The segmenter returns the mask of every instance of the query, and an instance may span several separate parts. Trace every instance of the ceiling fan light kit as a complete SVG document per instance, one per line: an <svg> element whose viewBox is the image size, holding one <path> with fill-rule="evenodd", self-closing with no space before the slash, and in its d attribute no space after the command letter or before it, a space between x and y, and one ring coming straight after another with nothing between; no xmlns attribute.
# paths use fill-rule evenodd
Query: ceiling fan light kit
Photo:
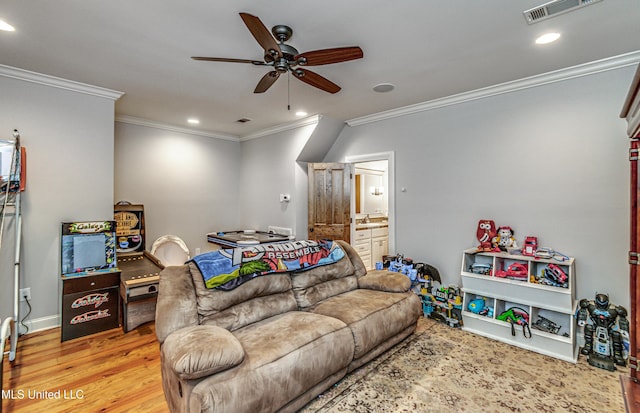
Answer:
<svg viewBox="0 0 640 413"><path fill-rule="evenodd" d="M301 53L294 47L285 43L293 36L293 30L288 25L275 25L270 32L258 17L245 13L240 13L241 18L255 39L264 50L263 61L244 59L212 57L191 57L195 60L240 63L247 63L260 66L271 66L273 70L264 75L259 81L253 93L264 93L274 84L281 74L289 72L296 78L309 85L333 94L341 90L339 86L319 74L297 66L316 66L336 63L359 59L363 57L363 50L357 46L324 49Z"/></svg>

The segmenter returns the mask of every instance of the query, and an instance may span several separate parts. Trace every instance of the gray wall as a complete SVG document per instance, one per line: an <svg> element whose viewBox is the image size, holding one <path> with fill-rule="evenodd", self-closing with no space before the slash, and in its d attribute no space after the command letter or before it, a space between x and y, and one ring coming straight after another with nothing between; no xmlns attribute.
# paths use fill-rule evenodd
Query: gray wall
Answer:
<svg viewBox="0 0 640 413"><path fill-rule="evenodd" d="M114 131L114 100L8 77L0 76L0 138L10 138L13 128L20 130L23 145L27 151L27 183L23 198L22 287L31 287L33 309L29 319L34 321L33 328L56 326L61 306L60 291L60 222L74 220L112 220ZM13 314L13 226L5 233L0 260L0 318L5 318ZM26 312L26 306L22 305L22 317Z"/></svg>
<svg viewBox="0 0 640 413"><path fill-rule="evenodd" d="M242 142L242 165L240 177L240 206L241 216L240 221L243 227L249 229L267 230L269 224L293 229L298 239L306 238L307 202L307 194L306 163L297 163L296 161L305 144L313 133L317 125L313 124ZM291 194L291 201L280 203L279 194Z"/></svg>
<svg viewBox="0 0 640 413"><path fill-rule="evenodd" d="M536 235L541 246L548 246L576 258L577 297L593 298L596 291L610 293L612 302L629 306L627 254L629 234L629 168L625 122L618 117L634 72L635 67L627 67L435 109L344 129L325 160L340 161L346 156L395 150L396 214L397 230L396 251L436 266L448 283L460 283L460 265L463 250L478 245L475 236L478 219L493 219L497 225L508 225L515 229L516 238L521 243L525 236Z"/></svg>
<svg viewBox="0 0 640 413"><path fill-rule="evenodd" d="M239 224L240 210L238 201L240 192L239 181L243 167L241 163L239 142L219 139L120 122L116 122L115 177L114 202L122 200L144 205L147 237L147 250L151 249L153 241L163 235L174 235L183 238L193 256L197 247L203 252L211 248L206 239L206 233L222 229L237 228Z"/></svg>

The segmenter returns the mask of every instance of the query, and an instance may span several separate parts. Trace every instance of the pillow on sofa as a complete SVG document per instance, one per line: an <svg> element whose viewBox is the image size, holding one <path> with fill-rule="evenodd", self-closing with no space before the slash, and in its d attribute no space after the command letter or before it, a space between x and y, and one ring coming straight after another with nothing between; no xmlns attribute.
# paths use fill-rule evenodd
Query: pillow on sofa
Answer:
<svg viewBox="0 0 640 413"><path fill-rule="evenodd" d="M166 339L162 347L162 352L167 363L182 380L195 379L211 375L217 372L229 369L241 363L244 358L244 351L241 344L233 334L222 328L215 326L198 325L189 327L179 330L179 334L170 334Z"/></svg>
<svg viewBox="0 0 640 413"><path fill-rule="evenodd" d="M407 292L411 286L411 281L408 277L400 273L383 270L374 270L368 272L366 275L358 279L358 284L359 288L391 292Z"/></svg>

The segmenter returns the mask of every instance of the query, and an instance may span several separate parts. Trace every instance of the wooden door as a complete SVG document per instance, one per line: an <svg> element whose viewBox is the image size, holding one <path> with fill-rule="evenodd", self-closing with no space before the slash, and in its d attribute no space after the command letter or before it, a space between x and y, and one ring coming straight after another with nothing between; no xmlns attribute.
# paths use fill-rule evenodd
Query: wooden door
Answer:
<svg viewBox="0 0 640 413"><path fill-rule="evenodd" d="M640 198L640 183L638 173L638 157L640 150L640 142L636 139L632 139L630 146L630 159L631 163L630 172L630 187L631 191L630 196L631 203L630 208L630 251L629 255L630 273L630 299L631 307L629 315L630 329L630 345L629 354L630 374L632 378L637 379L638 356L637 352L640 339L640 328L638 328L638 298L640 298L640 284L637 279L640 262L640 239L639 228L640 209L637 204Z"/></svg>
<svg viewBox="0 0 640 413"><path fill-rule="evenodd" d="M308 168L308 239L314 240L325 239L339 239L350 242L350 209L351 165L342 163L309 163Z"/></svg>

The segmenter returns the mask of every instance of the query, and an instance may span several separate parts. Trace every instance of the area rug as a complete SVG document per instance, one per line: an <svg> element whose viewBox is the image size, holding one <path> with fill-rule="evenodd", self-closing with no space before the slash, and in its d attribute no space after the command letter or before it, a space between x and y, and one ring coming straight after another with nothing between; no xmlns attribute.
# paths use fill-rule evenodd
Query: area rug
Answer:
<svg viewBox="0 0 640 413"><path fill-rule="evenodd" d="M426 319L421 319L417 332L402 343L372 362L353 372L302 409L303 413L367 412L539 412L543 413L560 412L604 412L613 413L625 411L619 377L628 372L623 369L611 372L590 366L582 355L576 365L479 336Z"/></svg>

